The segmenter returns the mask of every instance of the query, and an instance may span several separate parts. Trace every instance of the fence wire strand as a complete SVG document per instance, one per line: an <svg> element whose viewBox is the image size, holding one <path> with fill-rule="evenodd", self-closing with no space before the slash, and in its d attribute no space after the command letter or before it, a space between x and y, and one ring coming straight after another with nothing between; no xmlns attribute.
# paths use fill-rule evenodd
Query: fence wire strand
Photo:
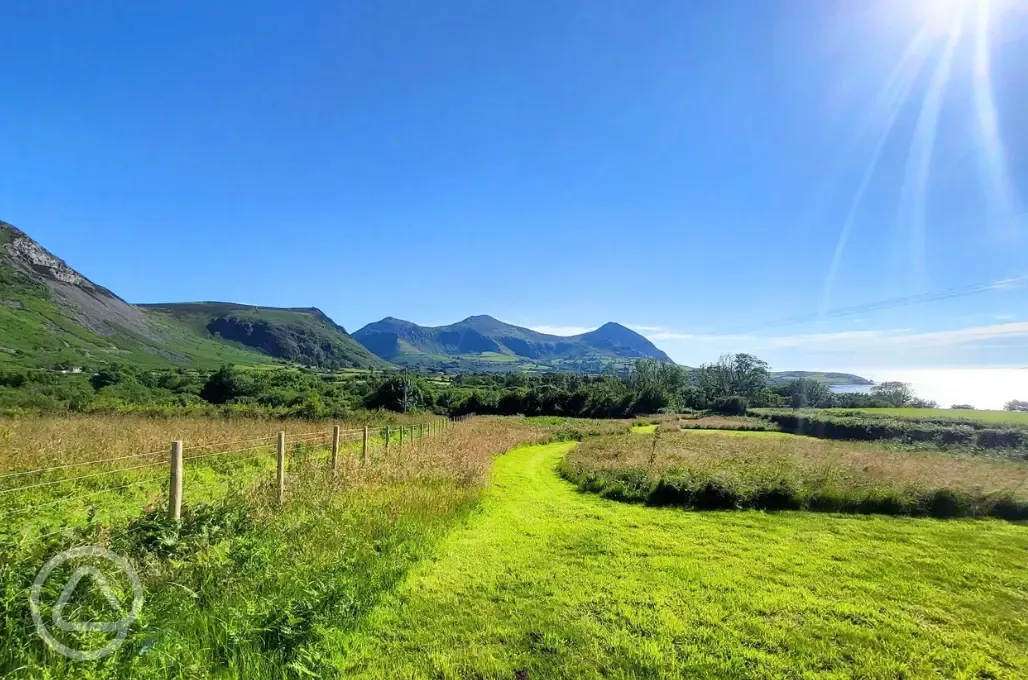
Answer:
<svg viewBox="0 0 1028 680"><path fill-rule="evenodd" d="M31 470L7 473L0 475L0 479L10 478L34 474L57 471L81 466L102 464L163 454L168 455L168 450L145 453L135 454L107 459L72 463L56 466Z"/></svg>
<svg viewBox="0 0 1028 680"><path fill-rule="evenodd" d="M0 495L4 495L9 493L47 487L65 483L75 482L117 473L155 467L159 465L167 465L166 461L159 461L159 462L142 465L120 468L96 473L35 484L31 485L0 490Z"/></svg>
<svg viewBox="0 0 1028 680"><path fill-rule="evenodd" d="M132 487L162 481L156 477L151 479L141 480L118 486L99 490L84 494L65 497L44 503L35 504L28 506L21 506L9 509L8 515L21 513L40 508L53 506L73 501L96 496Z"/></svg>

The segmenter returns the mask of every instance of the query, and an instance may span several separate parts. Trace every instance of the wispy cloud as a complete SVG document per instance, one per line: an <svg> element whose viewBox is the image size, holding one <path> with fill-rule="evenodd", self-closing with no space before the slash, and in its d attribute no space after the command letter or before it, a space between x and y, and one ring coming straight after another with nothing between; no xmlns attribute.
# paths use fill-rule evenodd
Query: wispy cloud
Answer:
<svg viewBox="0 0 1028 680"><path fill-rule="evenodd" d="M992 290L1004 290L1020 288L1021 287L1028 283L1028 276L1016 276L995 281L990 284L989 289Z"/></svg>
<svg viewBox="0 0 1028 680"><path fill-rule="evenodd" d="M1022 337L1028 337L1028 322L1007 323L927 332L915 332L910 329L883 329L772 336L744 335L711 335L687 333L663 332L648 336L655 341L683 341L735 347L743 346L754 350L791 348L813 350L847 351L855 349L888 346L919 347L946 347Z"/></svg>
<svg viewBox="0 0 1028 680"><path fill-rule="evenodd" d="M660 326L647 325L633 324L626 324L627 327L640 333L658 333L664 331L664 327Z"/></svg>
<svg viewBox="0 0 1028 680"><path fill-rule="evenodd" d="M591 327L569 326L532 325L527 327L541 333L559 336L569 336L578 335L595 329Z"/></svg>

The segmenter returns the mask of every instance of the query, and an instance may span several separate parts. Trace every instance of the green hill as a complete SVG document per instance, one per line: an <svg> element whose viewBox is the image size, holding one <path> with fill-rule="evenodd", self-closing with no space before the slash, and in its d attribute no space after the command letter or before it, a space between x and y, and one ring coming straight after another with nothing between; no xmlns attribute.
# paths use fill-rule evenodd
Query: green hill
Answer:
<svg viewBox="0 0 1028 680"><path fill-rule="evenodd" d="M114 362L150 368L182 366L207 368L229 363L252 365L289 361L333 368L385 366L381 360L373 356L318 310L278 310L209 303L158 306L164 309L147 309L128 303L111 291L92 282L12 225L0 221L0 367L25 368L94 368Z"/></svg>
<svg viewBox="0 0 1028 680"><path fill-rule="evenodd" d="M207 335L216 340L231 342L282 360L325 368L386 368L389 364L371 353L318 308L286 308L260 307L220 302L194 302L186 303L144 304L137 306L155 316L186 325L199 335Z"/></svg>
<svg viewBox="0 0 1028 680"><path fill-rule="evenodd" d="M550 335L502 322L481 314L447 326L427 327L391 317L368 325L355 332L353 337L378 356L393 363L419 368L442 370L506 371L511 370L564 370L598 372L611 367L626 366L641 358L671 361L669 357L641 335L613 321L587 333L567 337Z"/></svg>
<svg viewBox="0 0 1028 680"><path fill-rule="evenodd" d="M874 385L873 381L863 377L852 374L833 372L787 371L771 373L771 380L772 384L782 384L802 378L817 380L824 382L829 385Z"/></svg>

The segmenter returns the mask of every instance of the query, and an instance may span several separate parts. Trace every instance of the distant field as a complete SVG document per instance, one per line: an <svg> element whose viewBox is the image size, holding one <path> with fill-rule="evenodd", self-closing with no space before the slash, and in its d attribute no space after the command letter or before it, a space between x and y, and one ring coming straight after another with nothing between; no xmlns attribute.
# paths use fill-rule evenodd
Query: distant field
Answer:
<svg viewBox="0 0 1028 680"><path fill-rule="evenodd" d="M480 360L493 362L516 363L520 361L518 357L511 355L494 352L483 352L473 357Z"/></svg>
<svg viewBox="0 0 1028 680"><path fill-rule="evenodd" d="M872 415L888 416L902 418L928 418L969 419L992 423L1011 423L1028 425L1028 412L996 411L986 410L894 408L867 408L865 409L824 409L825 413L834 413L858 411Z"/></svg>
<svg viewBox="0 0 1028 680"><path fill-rule="evenodd" d="M795 434L772 431L747 430L708 429L688 428L683 431L689 434L737 437L752 437L771 438L794 439L800 436Z"/></svg>

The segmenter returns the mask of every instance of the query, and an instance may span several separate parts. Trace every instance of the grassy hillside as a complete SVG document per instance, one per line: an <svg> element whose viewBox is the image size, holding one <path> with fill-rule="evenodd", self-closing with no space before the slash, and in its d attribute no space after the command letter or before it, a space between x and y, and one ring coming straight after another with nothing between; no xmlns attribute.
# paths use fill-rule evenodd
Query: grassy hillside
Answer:
<svg viewBox="0 0 1028 680"><path fill-rule="evenodd" d="M181 365L211 367L230 362L256 364L271 362L270 358L230 345L201 338L177 322L151 319L107 290L89 282L9 225L0 222L0 367L22 368L95 367L112 362L117 362L153 368Z"/></svg>
<svg viewBox="0 0 1028 680"><path fill-rule="evenodd" d="M617 323L609 323L589 333L566 337L550 335L505 323L481 314L447 326L427 327L391 317L368 325L354 333L353 337L378 356L391 362L412 367L431 370L477 371L540 371L563 370L581 372L601 372L608 368L626 367L637 359L647 358L670 362L669 357L641 335Z"/></svg>
<svg viewBox="0 0 1028 680"><path fill-rule="evenodd" d="M389 364L371 353L317 308L280 308L258 307L218 302L197 302L191 303L147 304L138 306L156 317L184 324L200 336L234 343L272 357L287 361L326 368L386 368Z"/></svg>
<svg viewBox="0 0 1028 680"><path fill-rule="evenodd" d="M180 366L209 368L228 363L259 366L280 360L330 368L368 368L386 366L317 309L256 309L239 305L212 303L154 306L149 311L128 303L113 292L89 280L13 226L0 221L0 367L24 368L97 367L114 362L149 368Z"/></svg>

